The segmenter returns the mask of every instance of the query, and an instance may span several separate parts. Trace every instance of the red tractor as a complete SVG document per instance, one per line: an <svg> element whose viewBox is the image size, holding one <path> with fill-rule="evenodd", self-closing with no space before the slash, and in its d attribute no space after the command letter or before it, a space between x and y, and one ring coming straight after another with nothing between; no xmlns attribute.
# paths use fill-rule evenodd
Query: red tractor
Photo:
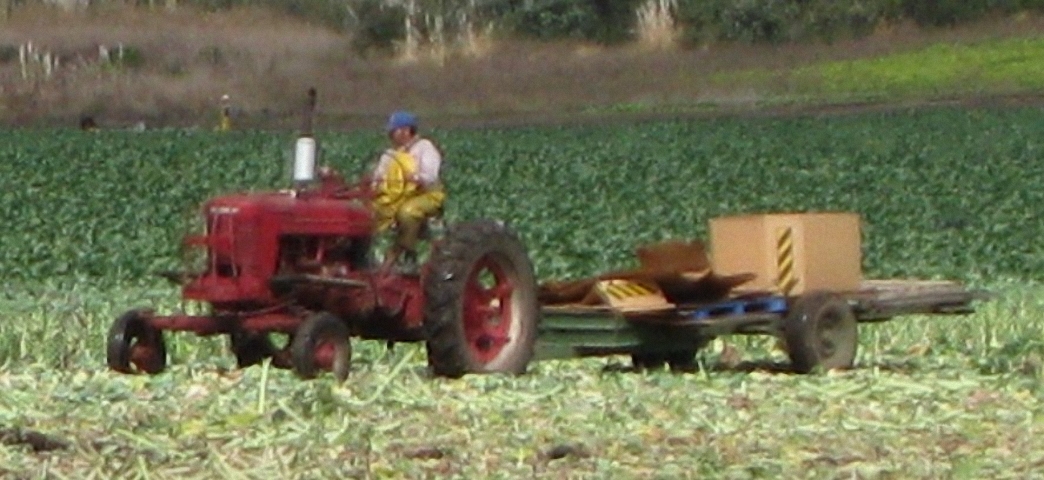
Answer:
<svg viewBox="0 0 1044 480"><path fill-rule="evenodd" d="M227 335L240 369L271 359L272 366L294 370L301 378L313 378L321 371L331 371L340 382L348 376L351 360L351 337L399 342L425 341L429 365L434 375L456 378L468 373L495 372L523 373L533 356L540 313L535 275L524 245L513 230L499 221L480 220L450 224L444 234L429 235L430 251L418 274L403 274L378 264L373 253L376 223L373 205L374 191L366 179L351 186L328 167L315 174L316 143L310 132L316 92L311 89L304 133L298 139L294 162L295 188L286 191L224 195L208 200L201 206L206 232L185 237L185 245L204 254L205 268L167 276L180 283L184 300L201 302L208 311L200 316L181 313L159 315L148 309L134 309L117 318L107 336L107 364L113 370L126 373L160 373L167 365L164 331L189 331L202 336ZM288 339L283 346L276 346L271 334L285 334Z"/></svg>

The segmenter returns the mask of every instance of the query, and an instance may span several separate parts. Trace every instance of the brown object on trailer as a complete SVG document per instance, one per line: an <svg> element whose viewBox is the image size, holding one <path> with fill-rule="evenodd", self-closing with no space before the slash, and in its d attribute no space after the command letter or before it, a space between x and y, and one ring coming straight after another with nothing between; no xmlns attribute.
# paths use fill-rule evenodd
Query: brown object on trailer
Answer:
<svg viewBox="0 0 1044 480"><path fill-rule="evenodd" d="M629 354L636 369L669 368L692 371L696 352L705 348L713 339L728 335L767 335L779 338L795 373L810 373L819 368L827 370L852 368L857 353L859 325L910 315L960 315L974 313L973 301L989 299L989 293L967 288L958 282L905 279L861 279L858 216L850 214L821 215L783 214L716 219L715 252L725 252L711 264L701 242L670 241L637 248L639 267L572 281L545 283L538 288L542 314L538 359ZM779 250L789 250L793 261L789 266L799 284L783 296L777 286L779 264L769 263ZM790 232L790 242L773 243L777 225Z"/></svg>
<svg viewBox="0 0 1044 480"><path fill-rule="evenodd" d="M659 286L652 282L620 279L598 280L592 291L611 309L624 313L640 313L644 314L658 312L675 312L678 305L668 302Z"/></svg>
<svg viewBox="0 0 1044 480"><path fill-rule="evenodd" d="M600 282L615 280L624 280L647 285L654 284L663 296L664 302L654 303L646 296L643 300L649 309L659 309L667 305L700 302L710 302L726 298L735 287L753 279L753 274L742 274L723 276L714 273L703 242L697 241L670 240L656 244L640 246L634 250L640 264L639 268L612 271L592 277L575 280L546 282L540 286L539 299L544 306L563 305L590 306L613 304L605 297L604 287L599 289Z"/></svg>
<svg viewBox="0 0 1044 480"><path fill-rule="evenodd" d="M742 215L715 218L710 221L710 240L714 270L726 275L753 274L754 278L737 289L740 293L777 294L793 297L816 291L855 292L861 289L862 275L861 230L860 217L857 213L839 212L813 212L809 213L781 213Z"/></svg>

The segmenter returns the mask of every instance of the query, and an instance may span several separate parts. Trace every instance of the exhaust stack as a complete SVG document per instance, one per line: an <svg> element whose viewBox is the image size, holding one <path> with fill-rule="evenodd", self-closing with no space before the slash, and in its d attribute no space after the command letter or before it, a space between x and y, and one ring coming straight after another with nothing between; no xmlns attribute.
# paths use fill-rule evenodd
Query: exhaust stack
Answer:
<svg viewBox="0 0 1044 480"><path fill-rule="evenodd" d="M315 170L318 145L312 130L314 113L316 104L316 90L313 86L308 92L308 104L305 112L303 130L296 142L293 172L293 179L296 189L301 190L315 179Z"/></svg>
<svg viewBox="0 0 1044 480"><path fill-rule="evenodd" d="M293 175L293 180L299 189L314 180L315 174L315 161L317 146L316 140L312 137L303 135L296 140Z"/></svg>

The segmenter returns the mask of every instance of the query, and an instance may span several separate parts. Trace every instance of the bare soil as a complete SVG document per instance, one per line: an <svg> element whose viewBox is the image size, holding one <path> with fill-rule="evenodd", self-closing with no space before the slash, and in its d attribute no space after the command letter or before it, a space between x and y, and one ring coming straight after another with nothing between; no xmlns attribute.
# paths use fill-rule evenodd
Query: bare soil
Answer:
<svg viewBox="0 0 1044 480"><path fill-rule="evenodd" d="M89 14L22 8L0 25L0 48L9 53L0 57L0 121L9 126L75 126L83 115L93 116L103 128L125 128L142 122L149 127L212 127L217 125L220 95L231 95L239 128L294 128L299 123L299 108L309 87L318 87L320 103L319 125L334 129L376 128L392 109L407 108L418 112L429 126L477 126L672 118L680 116L827 114L887 108L912 108L932 104L1040 104L1040 96L1030 95L933 100L929 102L822 105L765 106L764 100L786 91L716 84L710 78L717 73L752 68L785 69L825 60L851 59L900 52L934 43L1008 37L1042 30L1044 17L1000 18L954 29L922 30L906 24L886 26L870 37L827 44L770 46L710 45L689 49L652 50L634 46L607 48L576 43L538 44L485 38L441 51L427 51L412 59L366 58L351 52L349 37L260 10L239 10L212 15L182 9L177 11L124 9ZM40 54L49 53L60 60L48 78L41 62L22 67L16 50L30 42ZM100 45L116 56L121 44L128 60L123 67L106 66L100 59ZM643 107L688 105L663 114ZM612 108L623 105L643 106L636 114Z"/></svg>

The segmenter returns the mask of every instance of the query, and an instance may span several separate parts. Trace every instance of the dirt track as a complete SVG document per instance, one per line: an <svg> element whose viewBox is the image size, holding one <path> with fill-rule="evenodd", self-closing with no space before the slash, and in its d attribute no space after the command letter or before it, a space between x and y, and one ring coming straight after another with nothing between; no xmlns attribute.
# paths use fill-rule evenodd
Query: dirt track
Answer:
<svg viewBox="0 0 1044 480"><path fill-rule="evenodd" d="M783 105L725 104L708 107L666 112L662 111L632 112L579 112L490 113L479 115L452 115L429 116L424 120L430 128L472 129L584 124L589 125L707 118L763 118L809 116L827 116L954 107L975 108L997 108L1044 107L1044 93L1033 93L978 95L916 100ZM317 121L320 129L343 130L370 130L381 127L384 117L360 115L324 115L320 110ZM300 120L290 115L248 121L251 128L279 130L296 128Z"/></svg>
<svg viewBox="0 0 1044 480"><path fill-rule="evenodd" d="M856 102L825 104L805 104L762 106L745 104L737 105L723 105L705 109L677 112L658 112L560 113L515 114L491 115L480 117L448 116L430 120L431 124L446 128L477 128L572 124L607 124L620 122L655 121L696 118L722 118L737 117L742 118L816 116L840 115L950 107L979 108L997 108L1044 107L1044 92L1033 94L1010 94L982 95L935 99L887 102Z"/></svg>
<svg viewBox="0 0 1044 480"><path fill-rule="evenodd" d="M805 116L827 116L954 107L987 108L1044 107L1044 92L1039 93L987 94L908 100L828 103L761 104L753 103L725 103L692 107L629 112L611 111L584 111L488 112L480 114L423 114L426 128L449 129L475 129L567 125L606 125L610 124L691 119L736 118L779 118ZM355 115L323 112L321 102L317 111L316 126L317 130L347 131L380 129L385 121L384 115ZM300 112L244 112L235 122L238 128L282 131L298 129L301 121ZM81 119L61 117L27 122L9 122L7 127L76 127ZM197 122L199 117L181 118L175 116L145 119L148 128L187 127ZM132 125L117 121L117 125L102 123L102 128L124 128Z"/></svg>

